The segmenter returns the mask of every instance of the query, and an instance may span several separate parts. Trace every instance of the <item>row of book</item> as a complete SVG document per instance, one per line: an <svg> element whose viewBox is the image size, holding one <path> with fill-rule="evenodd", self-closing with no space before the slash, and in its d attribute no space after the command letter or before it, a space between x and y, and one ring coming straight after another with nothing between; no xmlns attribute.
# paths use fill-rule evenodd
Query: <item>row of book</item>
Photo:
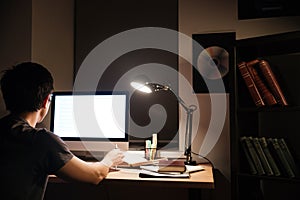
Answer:
<svg viewBox="0 0 300 200"><path fill-rule="evenodd" d="M238 68L244 80L252 98L254 102L257 107L268 106L272 106L276 105L287 106L288 104L286 99L274 73L270 66L269 62L263 59L255 59L248 62L241 61L243 62L238 63Z"/></svg>
<svg viewBox="0 0 300 200"><path fill-rule="evenodd" d="M249 165L250 173L254 175L279 176L291 178L299 177L299 167L296 162L284 138L268 138L262 137L242 136L240 139L241 144L244 154Z"/></svg>

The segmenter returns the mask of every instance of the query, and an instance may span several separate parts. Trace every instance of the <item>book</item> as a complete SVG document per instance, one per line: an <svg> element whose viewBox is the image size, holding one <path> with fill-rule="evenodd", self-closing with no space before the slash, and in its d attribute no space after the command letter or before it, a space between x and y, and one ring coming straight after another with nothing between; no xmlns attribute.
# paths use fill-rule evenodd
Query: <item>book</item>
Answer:
<svg viewBox="0 0 300 200"><path fill-rule="evenodd" d="M284 106L288 105L288 103L278 82L276 77L267 61L262 59L261 61L260 59L259 65L260 69L266 80L276 100L280 105L284 105Z"/></svg>
<svg viewBox="0 0 300 200"><path fill-rule="evenodd" d="M257 174L260 175L265 175L265 172L263 168L262 164L256 151L252 141L252 137L251 136L247 137L246 136L242 136L241 138L241 142L245 142L247 147L247 149L253 162L255 167L257 171Z"/></svg>
<svg viewBox="0 0 300 200"><path fill-rule="evenodd" d="M290 178L294 178L295 177L295 173L293 171L284 154L278 142L278 139L276 138L267 138L267 141L269 145L271 148L270 148L273 153L274 157L281 169L281 170L284 174L285 175Z"/></svg>
<svg viewBox="0 0 300 200"><path fill-rule="evenodd" d="M278 142L287 160L295 175L298 176L299 174L299 170L293 157L289 149L289 148L286 143L284 138L278 138Z"/></svg>
<svg viewBox="0 0 300 200"><path fill-rule="evenodd" d="M249 165L250 173L254 175L257 174L257 171L253 161L248 150L248 148L246 142L244 141L245 139L244 137L240 137L242 138L240 139L242 148L247 161Z"/></svg>
<svg viewBox="0 0 300 200"><path fill-rule="evenodd" d="M186 172L186 167L184 161L178 160L161 160L156 164L154 165L140 166L141 169L143 169L160 173L165 172L176 172L181 173Z"/></svg>
<svg viewBox="0 0 300 200"><path fill-rule="evenodd" d="M238 63L238 68L242 76L253 100L256 106L261 107L261 106L265 106L265 104L261 96L249 71L247 67L247 65L245 61Z"/></svg>
<svg viewBox="0 0 300 200"><path fill-rule="evenodd" d="M271 176L274 175L273 171L271 167L261 146L258 138L257 137L253 137L252 141L253 141L254 146L259 157L265 172L267 173L265 174Z"/></svg>
<svg viewBox="0 0 300 200"><path fill-rule="evenodd" d="M125 153L124 151L124 156L123 160L124 162L117 166L120 167L138 167L142 165L152 165L158 163L163 160L167 160L167 158L157 158L159 159L149 160L147 159L142 155L134 153L135 152L126 151Z"/></svg>
<svg viewBox="0 0 300 200"><path fill-rule="evenodd" d="M139 174L139 177L142 178L190 178L190 173L160 173L146 170L142 170Z"/></svg>
<svg viewBox="0 0 300 200"><path fill-rule="evenodd" d="M263 100L266 104L267 105L276 105L277 103L276 99L275 98L263 80L260 76L256 68L257 68L257 66L260 61L261 60L256 59L246 63L246 65L253 80Z"/></svg>
<svg viewBox="0 0 300 200"><path fill-rule="evenodd" d="M259 140L260 143L263 151L264 151L266 157L271 167L274 174L274 176L280 176L281 174L281 173L272 155L270 151L265 137L260 137Z"/></svg>

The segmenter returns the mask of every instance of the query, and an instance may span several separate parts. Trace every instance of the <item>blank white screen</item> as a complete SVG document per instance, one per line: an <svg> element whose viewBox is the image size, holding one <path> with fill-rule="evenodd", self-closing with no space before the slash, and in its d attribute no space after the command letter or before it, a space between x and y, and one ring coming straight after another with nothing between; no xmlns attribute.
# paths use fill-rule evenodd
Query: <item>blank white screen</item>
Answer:
<svg viewBox="0 0 300 200"><path fill-rule="evenodd" d="M126 135L127 99L125 94L109 94L87 95L54 95L54 109L52 109L53 120L52 129L53 132L63 138L69 137L74 138L85 138L102 139L125 138ZM86 112L87 105L91 103L91 97L93 101L93 108L92 112ZM84 132L82 129L78 129L79 126L84 128ZM91 124L96 120L96 124ZM75 112L74 106L76 106L76 110ZM95 120L91 120L93 117Z"/></svg>

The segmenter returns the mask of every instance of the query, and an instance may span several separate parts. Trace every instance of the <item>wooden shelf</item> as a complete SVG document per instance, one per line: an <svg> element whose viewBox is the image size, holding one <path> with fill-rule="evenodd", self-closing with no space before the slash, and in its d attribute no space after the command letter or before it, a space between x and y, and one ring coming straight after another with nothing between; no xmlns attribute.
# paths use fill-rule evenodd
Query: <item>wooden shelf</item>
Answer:
<svg viewBox="0 0 300 200"><path fill-rule="evenodd" d="M235 105L230 109L234 116L231 118L233 127L231 144L232 142L232 172L233 180L232 185L233 199L256 199L263 200L270 199L275 200L291 194L300 195L300 177L292 178L288 178L281 176L270 176L264 175L260 176L247 173L248 168L248 164L240 144L240 137L243 136L284 138L289 144L297 164L300 164L300 137L298 133L300 132L299 120L300 116L300 97L299 92L300 81L298 77L300 73L299 60L300 62L300 31L292 32L259 37L240 40L236 41L236 63L253 60L259 58L268 59L274 68L275 75L282 82L280 82L290 106L272 106L256 107L243 80L236 65L235 68L235 73L232 80L235 87L233 91Z"/></svg>

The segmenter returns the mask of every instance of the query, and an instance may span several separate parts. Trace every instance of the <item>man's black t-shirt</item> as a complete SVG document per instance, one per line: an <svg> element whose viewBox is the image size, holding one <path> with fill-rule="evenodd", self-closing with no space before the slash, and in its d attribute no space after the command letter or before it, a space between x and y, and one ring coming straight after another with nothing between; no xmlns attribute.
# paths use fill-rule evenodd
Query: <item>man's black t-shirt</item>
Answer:
<svg viewBox="0 0 300 200"><path fill-rule="evenodd" d="M8 115L0 120L0 178L1 184L0 195L9 199L39 200L43 199L44 191L46 187L48 175L53 174L67 163L73 156L64 143L59 137L51 132L44 129L33 128L24 120L16 116Z"/></svg>

